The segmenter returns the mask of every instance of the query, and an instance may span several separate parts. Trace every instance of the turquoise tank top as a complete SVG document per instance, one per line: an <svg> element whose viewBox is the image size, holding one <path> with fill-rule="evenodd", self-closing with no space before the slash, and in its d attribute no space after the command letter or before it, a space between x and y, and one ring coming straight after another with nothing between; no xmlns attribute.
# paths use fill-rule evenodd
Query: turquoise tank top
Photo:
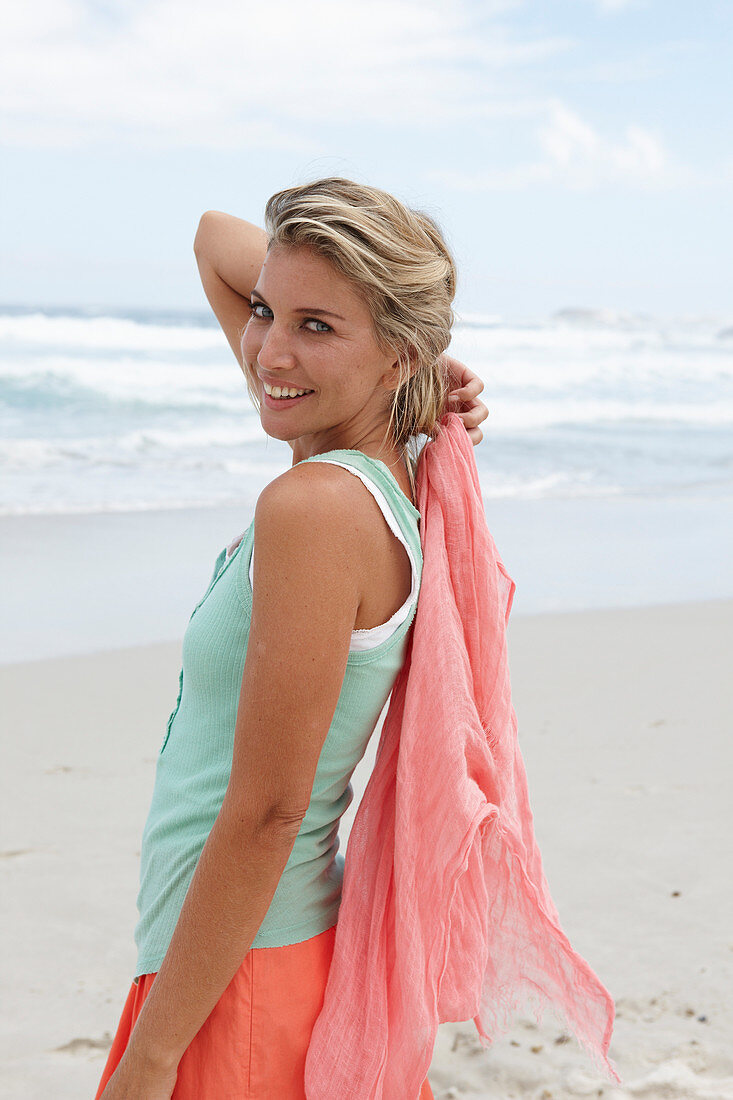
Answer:
<svg viewBox="0 0 733 1100"><path fill-rule="evenodd" d="M158 755L152 799L142 838L138 920L134 932L138 955L135 975L157 972L166 954L199 857L221 807L231 772L236 718L246 655L252 600L249 566L254 544L254 519L229 558L225 549L218 555L207 590L192 612L184 637L177 699ZM339 853L339 820L354 798L350 779L367 746L406 655L409 632L416 609L416 598L406 618L387 639L368 649L350 649L336 709L319 758L310 803L268 911L251 947L276 947L297 943L326 931L336 923L341 899L344 859ZM301 461L332 461L364 474L383 496L404 537L420 582L423 573L418 513L384 463L355 450L339 448Z"/></svg>

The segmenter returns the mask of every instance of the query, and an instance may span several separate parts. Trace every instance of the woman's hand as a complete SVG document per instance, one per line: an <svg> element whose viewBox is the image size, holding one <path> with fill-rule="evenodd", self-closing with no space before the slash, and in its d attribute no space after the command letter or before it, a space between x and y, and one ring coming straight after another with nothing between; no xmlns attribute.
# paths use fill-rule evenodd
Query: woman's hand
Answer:
<svg viewBox="0 0 733 1100"><path fill-rule="evenodd" d="M479 444L483 438L483 431L477 426L488 417L489 411L486 405L478 399L478 394L482 392L484 385L481 379L469 367L446 354L444 358L449 373L450 393L448 401L449 409L457 413L462 420L473 445Z"/></svg>
<svg viewBox="0 0 733 1100"><path fill-rule="evenodd" d="M100 1100L156 1100L170 1100L177 1080L177 1067L155 1065L137 1056L132 1048L128 1047L103 1092Z"/></svg>

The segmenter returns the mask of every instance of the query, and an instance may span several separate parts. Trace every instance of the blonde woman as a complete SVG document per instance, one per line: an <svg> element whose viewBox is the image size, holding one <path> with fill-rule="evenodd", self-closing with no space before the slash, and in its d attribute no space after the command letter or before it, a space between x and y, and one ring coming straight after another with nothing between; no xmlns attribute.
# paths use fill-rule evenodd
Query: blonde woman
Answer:
<svg viewBox="0 0 733 1100"><path fill-rule="evenodd" d="M476 444L488 410L477 397L484 386L471 371L445 356L453 318L455 265L436 223L382 191L340 179L326 179L277 193L266 206L265 230L223 213L202 216L194 247L205 292L237 359L266 434L291 444L294 464L261 492L250 528L218 555L211 581L187 626L177 700L158 755L155 788L142 842L136 972L97 1094L105 1100L226 1100L303 1100L305 1060L310 1034L321 1007L335 937L344 861L339 853L338 820L352 799L350 782L403 662L419 595L422 559L413 480L420 436L429 437L446 408L457 411ZM426 1078L419 1097L433 1096Z"/></svg>

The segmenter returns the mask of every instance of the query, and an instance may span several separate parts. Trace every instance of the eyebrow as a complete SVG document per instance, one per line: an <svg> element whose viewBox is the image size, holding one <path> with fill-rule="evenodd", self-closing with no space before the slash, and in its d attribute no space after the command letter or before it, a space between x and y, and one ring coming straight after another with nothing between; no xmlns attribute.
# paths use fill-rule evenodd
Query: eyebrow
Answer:
<svg viewBox="0 0 733 1100"><path fill-rule="evenodd" d="M316 316L328 316L343 321L347 320L343 317L333 312L313 307L301 307L294 310L294 312L304 314ZM263 304L270 308L264 298L256 291L252 291L251 297L256 299Z"/></svg>

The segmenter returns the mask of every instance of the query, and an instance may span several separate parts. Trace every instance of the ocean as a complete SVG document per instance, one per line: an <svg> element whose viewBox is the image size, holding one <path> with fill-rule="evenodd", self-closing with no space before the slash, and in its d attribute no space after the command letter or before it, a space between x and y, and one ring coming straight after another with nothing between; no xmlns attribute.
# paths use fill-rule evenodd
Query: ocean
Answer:
<svg viewBox="0 0 733 1100"><path fill-rule="evenodd" d="M265 436L249 399L242 374L214 318L199 313L123 312L0 307L0 515L150 510L240 503L251 506L263 484L289 464L289 447ZM482 396L490 411L476 458L485 500L532 500L689 497L728 498L733 492L733 328L714 318L660 319L598 311L565 310L545 319L508 324L499 318L463 317L456 326L451 352L477 370L486 385Z"/></svg>
<svg viewBox="0 0 733 1100"><path fill-rule="evenodd" d="M213 317L201 313L0 307L0 568L4 583L0 663L181 638L191 610L205 589L217 552L249 525L260 490L292 462L288 444L265 437L234 357ZM498 317L463 316L455 328L451 352L474 368L486 383L482 396L490 411L476 458L489 528L516 589L512 616L549 611L571 611L733 597L733 328L720 318L659 319L599 311L564 310L546 318L510 322Z"/></svg>

